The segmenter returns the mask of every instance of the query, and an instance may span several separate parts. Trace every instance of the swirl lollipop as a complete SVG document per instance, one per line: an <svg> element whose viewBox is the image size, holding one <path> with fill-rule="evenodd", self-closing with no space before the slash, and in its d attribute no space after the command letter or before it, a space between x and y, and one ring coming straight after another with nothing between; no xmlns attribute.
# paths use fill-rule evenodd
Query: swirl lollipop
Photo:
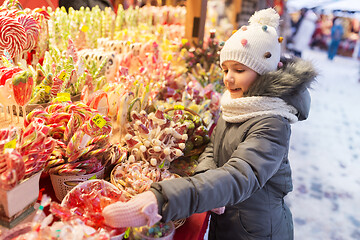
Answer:
<svg viewBox="0 0 360 240"><path fill-rule="evenodd" d="M26 34L25 29L18 21L9 17L0 15L0 49L8 51L11 57L12 58L20 54L23 50L27 42L27 38Z"/></svg>
<svg viewBox="0 0 360 240"><path fill-rule="evenodd" d="M20 24L24 27L26 35L27 41L25 45L23 50L25 51L29 51L33 49L37 44L38 39L39 35L39 31L40 29L38 24L34 18L30 15L22 15L17 18L17 19Z"/></svg>

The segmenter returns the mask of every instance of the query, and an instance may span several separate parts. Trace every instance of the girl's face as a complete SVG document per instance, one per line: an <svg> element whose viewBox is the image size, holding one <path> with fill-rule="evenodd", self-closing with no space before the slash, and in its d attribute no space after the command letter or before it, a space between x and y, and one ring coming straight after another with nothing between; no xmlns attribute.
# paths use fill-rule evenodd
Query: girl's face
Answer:
<svg viewBox="0 0 360 240"><path fill-rule="evenodd" d="M230 92L231 98L238 98L243 97L243 93L247 91L250 86L257 78L259 76L257 72L256 72L244 65L240 63L235 61L230 60L222 63L222 67L224 74L223 82L228 91Z"/></svg>

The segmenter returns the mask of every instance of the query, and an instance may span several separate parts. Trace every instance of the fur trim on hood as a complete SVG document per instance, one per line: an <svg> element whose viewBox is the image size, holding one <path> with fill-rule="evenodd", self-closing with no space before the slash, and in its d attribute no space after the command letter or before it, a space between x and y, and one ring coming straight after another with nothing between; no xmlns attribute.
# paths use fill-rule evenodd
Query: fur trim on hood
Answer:
<svg viewBox="0 0 360 240"><path fill-rule="evenodd" d="M310 62L297 58L292 59L282 58L281 61L284 65L279 70L261 75L250 87L247 92L244 93L244 97L257 96L279 97L286 101L289 104L295 107L298 111L298 116L299 120L305 120L308 116L310 105L310 95L307 89L310 88L311 83L313 83L318 73Z"/></svg>

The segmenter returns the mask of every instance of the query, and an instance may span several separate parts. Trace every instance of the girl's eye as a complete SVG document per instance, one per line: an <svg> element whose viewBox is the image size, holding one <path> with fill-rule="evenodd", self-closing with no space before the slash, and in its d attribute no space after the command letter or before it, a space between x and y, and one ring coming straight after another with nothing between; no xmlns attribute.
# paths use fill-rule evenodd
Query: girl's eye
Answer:
<svg viewBox="0 0 360 240"><path fill-rule="evenodd" d="M235 71L239 72L237 73L241 73L245 71L246 70L239 69Z"/></svg>
<svg viewBox="0 0 360 240"><path fill-rule="evenodd" d="M228 70L226 69L221 70L226 74L227 72L228 74Z"/></svg>

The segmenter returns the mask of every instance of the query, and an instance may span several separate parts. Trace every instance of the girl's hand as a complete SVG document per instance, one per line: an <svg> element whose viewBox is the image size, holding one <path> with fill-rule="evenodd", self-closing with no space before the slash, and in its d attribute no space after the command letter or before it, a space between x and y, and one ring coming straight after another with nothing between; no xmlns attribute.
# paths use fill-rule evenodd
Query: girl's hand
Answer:
<svg viewBox="0 0 360 240"><path fill-rule="evenodd" d="M219 208L215 208L210 211L213 212L219 215L223 214L225 211L225 207L221 207Z"/></svg>

